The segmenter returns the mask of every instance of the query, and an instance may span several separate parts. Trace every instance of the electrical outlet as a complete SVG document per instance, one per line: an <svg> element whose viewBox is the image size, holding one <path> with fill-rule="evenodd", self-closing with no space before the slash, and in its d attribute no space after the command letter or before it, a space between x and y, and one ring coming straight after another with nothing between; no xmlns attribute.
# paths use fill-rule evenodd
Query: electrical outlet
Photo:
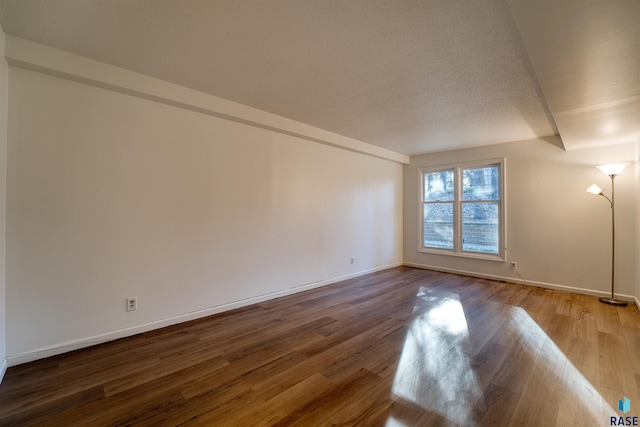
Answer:
<svg viewBox="0 0 640 427"><path fill-rule="evenodd" d="M355 263L355 259L356 258L352 257L350 259L350 264L354 264Z"/></svg>
<svg viewBox="0 0 640 427"><path fill-rule="evenodd" d="M133 311L137 310L137 297L126 298L126 311Z"/></svg>
<svg viewBox="0 0 640 427"><path fill-rule="evenodd" d="M513 270L517 269L517 262L515 261L511 261L510 264L511 269L515 269Z"/></svg>

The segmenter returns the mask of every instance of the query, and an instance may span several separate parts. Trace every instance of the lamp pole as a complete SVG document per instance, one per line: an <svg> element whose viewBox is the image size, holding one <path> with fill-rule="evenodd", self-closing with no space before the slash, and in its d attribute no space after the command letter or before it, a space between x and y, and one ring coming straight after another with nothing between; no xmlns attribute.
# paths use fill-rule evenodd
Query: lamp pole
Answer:
<svg viewBox="0 0 640 427"><path fill-rule="evenodd" d="M607 198L604 194L600 193L600 195L606 198L610 202L612 218L612 248L611 252L612 254L611 277L611 294L610 298L604 297L600 297L599 300L600 302L612 305L619 306L626 306L627 302L616 299L614 291L615 287L615 192L614 181L617 174L609 174L611 181L611 190L612 194L611 199Z"/></svg>
<svg viewBox="0 0 640 427"><path fill-rule="evenodd" d="M612 164L597 166L602 172L610 177L611 181L611 189L612 195L610 200L604 193L604 190L594 184L587 188L587 192L596 195L602 196L609 201L611 209L612 220L612 247L611 254L612 258L611 271L611 297L600 297L599 302L617 306L626 306L628 302L616 299L614 290L615 288L615 204L614 200L615 196L615 190L614 183L615 177L621 173L630 163L615 163L617 164Z"/></svg>
<svg viewBox="0 0 640 427"><path fill-rule="evenodd" d="M614 182L617 175L611 174L611 196L611 273L611 298L600 297L600 302L607 304L622 306L627 305L626 301L617 300L614 292L616 280L616 207L615 203L616 193Z"/></svg>

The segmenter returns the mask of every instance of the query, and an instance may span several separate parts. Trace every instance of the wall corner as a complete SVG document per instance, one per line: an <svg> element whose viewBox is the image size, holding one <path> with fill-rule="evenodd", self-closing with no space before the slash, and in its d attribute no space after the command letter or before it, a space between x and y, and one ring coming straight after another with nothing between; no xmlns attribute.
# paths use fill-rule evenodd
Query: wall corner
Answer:
<svg viewBox="0 0 640 427"><path fill-rule="evenodd" d="M5 261L6 254L5 250L6 232L6 161L7 139L8 117L8 87L9 69L5 57L5 33L0 25L0 362L0 383L7 369L6 348L6 287L5 278L6 274Z"/></svg>

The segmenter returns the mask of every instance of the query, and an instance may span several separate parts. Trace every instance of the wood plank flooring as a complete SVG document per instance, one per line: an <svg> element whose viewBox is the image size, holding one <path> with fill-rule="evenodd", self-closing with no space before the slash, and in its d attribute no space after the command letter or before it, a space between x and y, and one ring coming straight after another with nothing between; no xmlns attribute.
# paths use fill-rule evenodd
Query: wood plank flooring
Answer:
<svg viewBox="0 0 640 427"><path fill-rule="evenodd" d="M622 396L631 399L631 411L625 415L640 416L640 314L635 306L615 307L602 304L594 297L403 267L399 267L313 290L8 369L0 390L0 425L93 426L315 426L336 425L389 426L490 425L573 426L608 425Z"/></svg>

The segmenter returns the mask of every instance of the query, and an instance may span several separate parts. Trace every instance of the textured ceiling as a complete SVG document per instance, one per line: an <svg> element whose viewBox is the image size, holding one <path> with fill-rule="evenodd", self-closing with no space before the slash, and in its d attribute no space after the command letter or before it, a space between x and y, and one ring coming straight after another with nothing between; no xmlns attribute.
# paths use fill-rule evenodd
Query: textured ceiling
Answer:
<svg viewBox="0 0 640 427"><path fill-rule="evenodd" d="M536 41L535 21L528 20L526 10L514 19L508 0L416 1L359 0L337 1L280 1L66 0L0 0L0 24L7 33L192 88L405 154L414 154L512 141L559 133L544 97L537 74L546 71L544 57L535 71L518 29L524 27Z"/></svg>

